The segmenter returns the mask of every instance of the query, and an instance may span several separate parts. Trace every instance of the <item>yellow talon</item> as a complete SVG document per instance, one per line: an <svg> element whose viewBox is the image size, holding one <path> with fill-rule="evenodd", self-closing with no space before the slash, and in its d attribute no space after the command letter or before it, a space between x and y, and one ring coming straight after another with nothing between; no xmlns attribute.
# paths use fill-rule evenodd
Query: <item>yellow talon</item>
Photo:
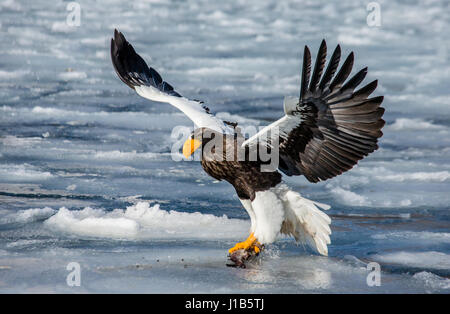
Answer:
<svg viewBox="0 0 450 314"><path fill-rule="evenodd" d="M237 243L234 247L229 249L229 252L230 254L236 251L241 249L248 250L254 250L255 253L259 253L261 251L260 248L261 245L257 240L253 233L251 233L247 239L245 241Z"/></svg>

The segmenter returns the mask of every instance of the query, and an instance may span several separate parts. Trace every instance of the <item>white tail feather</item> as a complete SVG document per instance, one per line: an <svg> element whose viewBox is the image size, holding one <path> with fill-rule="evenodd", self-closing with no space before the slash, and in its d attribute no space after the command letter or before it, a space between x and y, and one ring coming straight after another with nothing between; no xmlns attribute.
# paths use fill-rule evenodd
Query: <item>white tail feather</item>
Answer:
<svg viewBox="0 0 450 314"><path fill-rule="evenodd" d="M294 236L296 240L307 244L319 253L326 256L328 255L328 250L327 245L331 243L330 238L331 230L329 226L332 220L316 206L319 206L324 209L329 209L328 205L318 203L304 198L298 193L288 190L282 197L285 208L286 217L281 230L282 233Z"/></svg>
<svg viewBox="0 0 450 314"><path fill-rule="evenodd" d="M305 243L320 254L327 256L328 252L327 245L331 243L330 238L331 230L329 226L332 220L328 216L317 207L327 210L330 206L309 200L301 196L300 194L289 189L285 184L282 183L277 186L268 190L257 192L254 200L251 202L243 200L243 205L248 212L252 223L251 230L260 243L264 244L274 242L279 233L293 236L298 241Z"/></svg>

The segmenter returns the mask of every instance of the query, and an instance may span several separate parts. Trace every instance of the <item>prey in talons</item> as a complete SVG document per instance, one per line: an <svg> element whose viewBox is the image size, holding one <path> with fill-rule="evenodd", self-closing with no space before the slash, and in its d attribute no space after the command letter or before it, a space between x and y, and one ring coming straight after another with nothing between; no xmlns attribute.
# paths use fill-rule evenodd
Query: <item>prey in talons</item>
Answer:
<svg viewBox="0 0 450 314"><path fill-rule="evenodd" d="M252 232L246 240L242 242L237 243L234 247L229 249L229 254L228 256L231 263L227 264L228 267L246 268L248 262L253 262L263 249L264 246L258 241Z"/></svg>

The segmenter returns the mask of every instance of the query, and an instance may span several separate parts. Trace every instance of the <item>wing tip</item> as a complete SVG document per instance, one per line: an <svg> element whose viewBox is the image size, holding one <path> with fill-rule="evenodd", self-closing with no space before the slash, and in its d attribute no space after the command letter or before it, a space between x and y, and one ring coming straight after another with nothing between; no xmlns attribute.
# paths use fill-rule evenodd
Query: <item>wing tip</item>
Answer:
<svg viewBox="0 0 450 314"><path fill-rule="evenodd" d="M121 59L121 52L125 51L126 47L123 46L127 42L125 38L122 33L121 33L116 29L114 29L114 36L111 40L111 45L110 50L112 63L116 73L122 82L123 82L129 87L135 91L135 83L131 79L128 74Z"/></svg>
<svg viewBox="0 0 450 314"><path fill-rule="evenodd" d="M126 41L126 40L124 36L119 30L115 28L113 37L115 44L116 42L117 47L123 46L123 45Z"/></svg>
<svg viewBox="0 0 450 314"><path fill-rule="evenodd" d="M139 54L138 55L132 45L128 42L123 34L115 27L113 39L111 37L111 57L114 68L119 77L126 85L135 90L135 86L151 86L171 96L181 97L181 95L175 91L173 87L162 79L161 75L153 68L148 66Z"/></svg>
<svg viewBox="0 0 450 314"><path fill-rule="evenodd" d="M304 59L307 55L309 58L311 54L310 51L309 47L306 45L304 47Z"/></svg>

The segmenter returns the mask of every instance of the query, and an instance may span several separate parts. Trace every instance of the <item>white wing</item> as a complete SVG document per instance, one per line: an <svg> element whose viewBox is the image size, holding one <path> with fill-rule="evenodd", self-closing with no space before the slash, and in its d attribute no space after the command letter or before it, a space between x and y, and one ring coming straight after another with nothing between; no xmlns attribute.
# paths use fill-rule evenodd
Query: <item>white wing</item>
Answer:
<svg viewBox="0 0 450 314"><path fill-rule="evenodd" d="M232 129L225 125L222 120L219 119L206 111L200 102L188 99L184 97L169 95L152 86L147 86L144 85L135 87L136 92L141 96L150 100L168 103L179 109L194 122L197 127L205 127L223 133L233 133Z"/></svg>
<svg viewBox="0 0 450 314"><path fill-rule="evenodd" d="M185 98L175 91L172 86L163 80L156 70L149 68L145 62L135 51L131 44L127 42L123 34L115 30L114 37L111 41L111 58L116 72L120 79L131 88L135 90L139 95L150 100L167 103L172 105L180 110L193 121L197 128L205 127L222 133L233 134L235 131L221 120L209 113L209 110L203 106L201 102Z"/></svg>
<svg viewBox="0 0 450 314"><path fill-rule="evenodd" d="M268 125L263 128L257 133L246 140L242 143L242 147L255 145L260 144L271 146L276 139L278 141L280 138L285 139L289 136L290 132L298 126L302 122L301 117L295 116L290 112L288 111L288 107L292 103L298 104L298 98L286 97L284 103L285 114L283 117Z"/></svg>

